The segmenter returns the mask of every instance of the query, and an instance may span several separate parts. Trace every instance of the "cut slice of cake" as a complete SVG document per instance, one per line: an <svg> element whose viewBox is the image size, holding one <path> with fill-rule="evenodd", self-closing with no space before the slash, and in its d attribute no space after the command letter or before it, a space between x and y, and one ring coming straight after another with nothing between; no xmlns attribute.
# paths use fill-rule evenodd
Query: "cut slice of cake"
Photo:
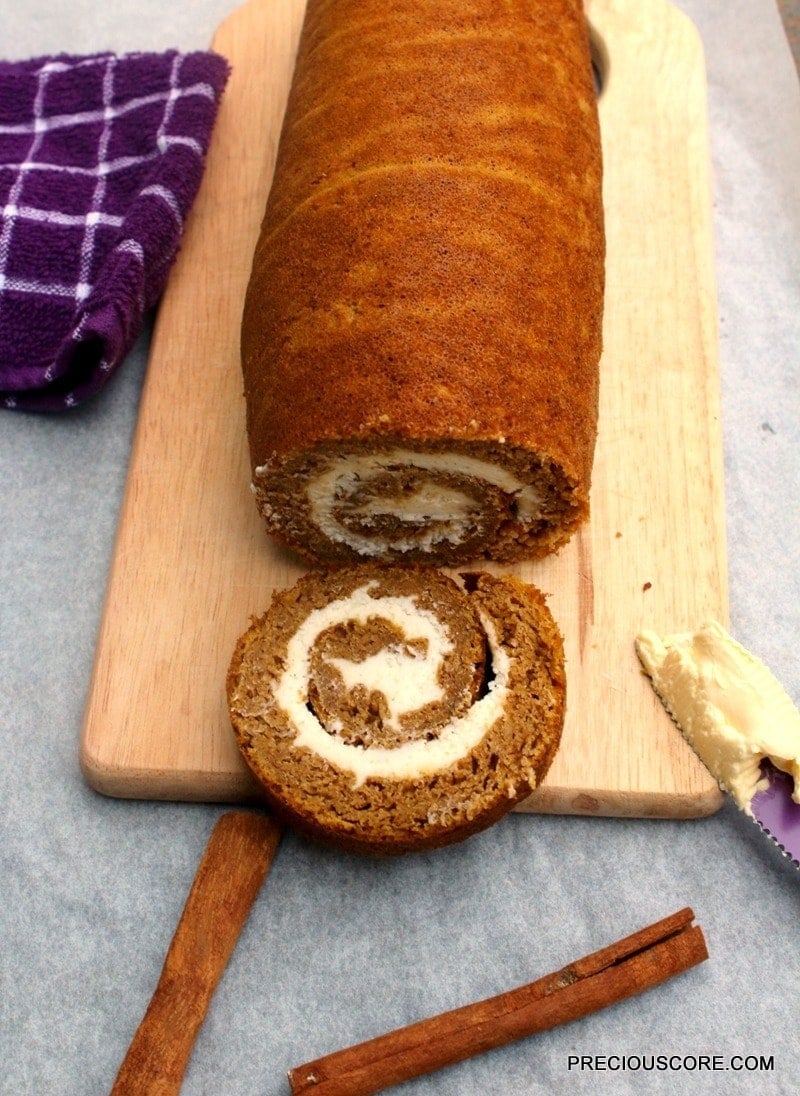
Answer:
<svg viewBox="0 0 800 1096"><path fill-rule="evenodd" d="M559 744L565 709L565 677L562 638L540 592L516 579L482 574L463 575L461 583L430 567L383 567L366 564L327 573L306 573L292 589L277 593L268 611L238 640L227 679L229 709L238 745L274 810L300 831L347 849L370 853L398 853L440 846L465 838L497 821L541 782Z"/></svg>

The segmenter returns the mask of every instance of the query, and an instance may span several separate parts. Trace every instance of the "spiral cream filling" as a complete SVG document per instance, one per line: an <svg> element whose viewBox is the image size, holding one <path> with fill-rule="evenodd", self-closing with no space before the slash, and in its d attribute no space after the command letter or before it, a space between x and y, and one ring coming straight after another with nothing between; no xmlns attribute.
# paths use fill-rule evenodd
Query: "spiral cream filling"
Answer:
<svg viewBox="0 0 800 1096"><path fill-rule="evenodd" d="M308 705L312 650L319 636L328 628L351 621L364 624L379 617L398 627L409 644L424 641L424 653L394 644L361 661L331 660L342 675L347 690L359 685L384 693L391 723L398 727L401 717L444 697L438 671L453 648L448 629L430 612L419 608L413 596L373 598L369 591L376 583L371 582L344 597L308 614L287 645L286 668L275 685L274 699L296 731L295 746L307 748L341 770L353 773L356 787L369 778L412 779L446 769L470 753L503 713L508 693L510 658L498 643L493 624L481 614L481 620L491 652L494 676L486 692L461 716L449 723L436 738L407 741L392 748L347 743L334 729L324 727Z"/></svg>
<svg viewBox="0 0 800 1096"><path fill-rule="evenodd" d="M397 448L383 453L342 455L330 459L328 468L310 481L306 489L311 519L320 531L332 541L345 544L363 556L377 555L389 549L402 552L431 547L443 541L457 546L473 533L480 520L479 505L474 497L452 484L423 480L393 494L378 493L361 502L347 502L357 492L364 493L371 481L387 475L399 476L408 469L469 479L497 488L515 499L517 520L525 524L539 518L541 499L538 492L502 466L461 453L425 452ZM407 532L392 536L378 532L367 535L343 524L336 515L337 510L346 511L347 516L369 518L391 517L409 527Z"/></svg>

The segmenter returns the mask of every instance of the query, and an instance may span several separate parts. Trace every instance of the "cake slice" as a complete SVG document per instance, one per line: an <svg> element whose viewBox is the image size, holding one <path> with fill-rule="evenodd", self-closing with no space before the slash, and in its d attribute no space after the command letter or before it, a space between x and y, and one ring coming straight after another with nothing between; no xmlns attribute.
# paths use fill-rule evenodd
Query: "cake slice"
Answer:
<svg viewBox="0 0 800 1096"><path fill-rule="evenodd" d="M497 821L541 782L559 745L565 710L565 681L562 639L540 591L515 579L481 573L462 575L460 583L434 568L366 565L306 574L290 589L276 594L268 611L238 640L227 678L229 711L239 747L274 811L303 833L352 851L393 854L438 847L468 837Z"/></svg>

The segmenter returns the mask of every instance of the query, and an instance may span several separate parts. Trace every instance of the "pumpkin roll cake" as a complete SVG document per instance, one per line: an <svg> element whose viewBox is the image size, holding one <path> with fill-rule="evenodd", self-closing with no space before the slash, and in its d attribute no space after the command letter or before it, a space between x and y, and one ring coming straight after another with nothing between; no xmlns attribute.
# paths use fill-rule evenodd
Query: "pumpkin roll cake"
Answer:
<svg viewBox="0 0 800 1096"><path fill-rule="evenodd" d="M581 0L309 0L271 187L242 312L242 356L253 491L270 533L312 562L325 565L359 561L456 564L487 558L508 561L544 555L562 545L588 516L590 478L595 444L604 280L604 238L599 127L587 28Z"/></svg>
<svg viewBox="0 0 800 1096"><path fill-rule="evenodd" d="M250 627L237 644L227 677L228 705L239 748L276 814L309 836L357 853L394 854L438 847L467 837L497 821L541 782L559 745L565 710L565 680L562 638L540 592L515 578L471 573L457 581L431 567L360 565L304 574L293 588L276 594L267 612Z"/></svg>

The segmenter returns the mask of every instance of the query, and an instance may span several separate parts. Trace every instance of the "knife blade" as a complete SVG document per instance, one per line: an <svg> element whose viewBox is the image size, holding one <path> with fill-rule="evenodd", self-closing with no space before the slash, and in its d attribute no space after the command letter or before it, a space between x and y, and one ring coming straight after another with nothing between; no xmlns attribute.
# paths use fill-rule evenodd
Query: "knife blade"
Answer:
<svg viewBox="0 0 800 1096"><path fill-rule="evenodd" d="M725 791L796 866L800 868L800 712L770 670L759 659L731 637L719 623L711 620L695 632L661 636L652 631L642 632L635 640L636 652L658 698L696 754Z"/></svg>
<svg viewBox="0 0 800 1096"><path fill-rule="evenodd" d="M792 798L794 782L791 776L777 768L769 761L765 759L761 765L762 782L752 799L750 805L752 816L762 830L795 865L800 868L800 804Z"/></svg>

